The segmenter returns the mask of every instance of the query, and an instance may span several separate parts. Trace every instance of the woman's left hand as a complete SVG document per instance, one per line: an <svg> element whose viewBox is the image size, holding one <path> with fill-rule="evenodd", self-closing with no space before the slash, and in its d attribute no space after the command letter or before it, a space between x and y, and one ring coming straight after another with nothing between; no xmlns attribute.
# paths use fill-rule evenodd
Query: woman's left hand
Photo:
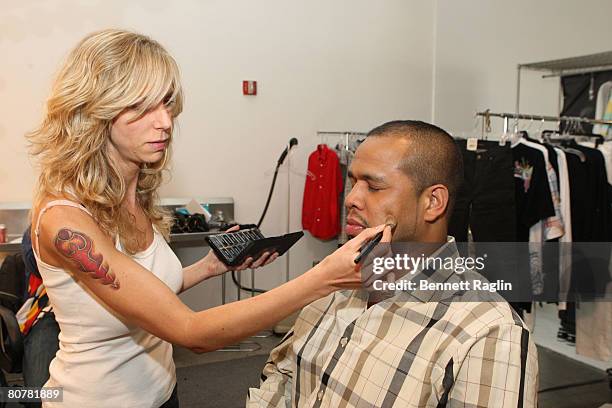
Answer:
<svg viewBox="0 0 612 408"><path fill-rule="evenodd" d="M218 259L214 251L210 250L204 259L205 262L209 271L210 277L217 276L230 271L241 271L250 268L255 269L269 264L278 258L278 253L275 252L272 254L265 252L254 262L253 257L248 257L241 265L235 266L228 266ZM239 230L239 226L235 225L224 232L233 232Z"/></svg>

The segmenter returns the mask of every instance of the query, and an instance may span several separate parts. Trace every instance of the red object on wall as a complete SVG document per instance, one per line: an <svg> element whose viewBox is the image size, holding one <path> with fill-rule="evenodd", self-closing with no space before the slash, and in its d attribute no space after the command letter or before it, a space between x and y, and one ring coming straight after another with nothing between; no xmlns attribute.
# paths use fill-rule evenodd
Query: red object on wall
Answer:
<svg viewBox="0 0 612 408"><path fill-rule="evenodd" d="M257 81L245 81L247 80L243 81L243 95L256 95L257 93Z"/></svg>

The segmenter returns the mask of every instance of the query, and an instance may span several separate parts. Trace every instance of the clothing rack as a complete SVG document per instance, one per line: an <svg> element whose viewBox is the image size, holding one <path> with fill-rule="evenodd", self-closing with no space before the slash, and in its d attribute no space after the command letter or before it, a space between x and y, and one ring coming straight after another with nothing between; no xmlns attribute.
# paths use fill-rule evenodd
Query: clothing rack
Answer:
<svg viewBox="0 0 612 408"><path fill-rule="evenodd" d="M347 131L317 131L317 135L348 135L365 136L368 134L363 132Z"/></svg>
<svg viewBox="0 0 612 408"><path fill-rule="evenodd" d="M337 131L317 131L317 136L321 138L322 142L324 137L331 136L342 136L345 138L344 143L345 148L348 149L349 143L351 137L364 137L368 134L363 132L349 131L343 131L345 132Z"/></svg>
<svg viewBox="0 0 612 408"><path fill-rule="evenodd" d="M561 77L568 75L587 74L612 69L612 50L603 52L575 57L521 64L517 65L516 97L515 106L515 113L519 115L520 109L521 81L521 74L523 70L539 71L547 73L542 78L557 76ZM561 112L562 92L562 84L559 80L558 107L558 116ZM515 126L518 126L518 120Z"/></svg>
<svg viewBox="0 0 612 408"><path fill-rule="evenodd" d="M553 122L568 121L568 122L583 123L606 125L612 125L612 120L600 120L583 117L567 116L558 116L536 115L527 114L507 113L497 113L487 110L483 112L477 112L475 116L484 116L483 127L490 129L490 125L484 123L484 122L488 122L488 118L493 117L504 118L504 133L507 133L509 128L509 119L516 119L518 124L518 120L533 120Z"/></svg>

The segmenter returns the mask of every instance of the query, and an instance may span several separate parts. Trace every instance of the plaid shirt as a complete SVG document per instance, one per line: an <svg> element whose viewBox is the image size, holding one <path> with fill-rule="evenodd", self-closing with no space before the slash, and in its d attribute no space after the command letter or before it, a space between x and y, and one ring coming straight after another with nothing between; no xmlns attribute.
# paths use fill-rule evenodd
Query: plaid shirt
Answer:
<svg viewBox="0 0 612 408"><path fill-rule="evenodd" d="M537 405L538 376L537 350L524 323L497 293L475 297L474 292L416 291L396 292L394 297L367 308L367 294L363 291L337 292L304 308L293 328L272 352L262 374L260 388L250 388L246 407L485 407L533 407ZM433 271L422 271L430 282L450 282L464 280L469 272L459 275L450 270L442 269ZM455 241L451 238L439 251L437 257L458 256Z"/></svg>

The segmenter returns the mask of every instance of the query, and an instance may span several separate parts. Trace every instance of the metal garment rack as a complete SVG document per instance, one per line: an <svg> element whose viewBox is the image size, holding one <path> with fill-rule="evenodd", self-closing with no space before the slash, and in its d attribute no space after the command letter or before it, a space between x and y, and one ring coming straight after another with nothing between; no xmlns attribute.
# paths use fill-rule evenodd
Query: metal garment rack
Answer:
<svg viewBox="0 0 612 408"><path fill-rule="evenodd" d="M317 136L320 137L322 141L328 136L343 136L345 139L345 148L348 149L349 143L351 137L364 137L368 134L363 132L349 131L317 131Z"/></svg>
<svg viewBox="0 0 612 408"><path fill-rule="evenodd" d="M607 51L598 53L575 57L544 61L532 63L520 64L517 65L516 99L515 104L515 115L519 116L520 110L521 76L521 72L525 70L538 71L544 72L543 78L558 77L569 75L588 74L608 70L612 70L612 51ZM560 116L561 108L561 97L562 93L561 84L559 80L559 88L557 112L557 116ZM520 117L515 117L515 130L517 130ZM582 123L587 122L582 120Z"/></svg>
<svg viewBox="0 0 612 408"><path fill-rule="evenodd" d="M536 115L527 114L507 113L498 113L488 111L481 112L477 112L475 116L481 116L485 118L484 123L487 122L487 118L494 117L504 118L504 133L507 133L509 129L509 119L515 119L518 124L518 120L532 120L552 122L569 121L567 122L584 123L606 125L612 125L612 120L600 120L583 117L565 116L558 116ZM485 125L483 122L483 128Z"/></svg>

